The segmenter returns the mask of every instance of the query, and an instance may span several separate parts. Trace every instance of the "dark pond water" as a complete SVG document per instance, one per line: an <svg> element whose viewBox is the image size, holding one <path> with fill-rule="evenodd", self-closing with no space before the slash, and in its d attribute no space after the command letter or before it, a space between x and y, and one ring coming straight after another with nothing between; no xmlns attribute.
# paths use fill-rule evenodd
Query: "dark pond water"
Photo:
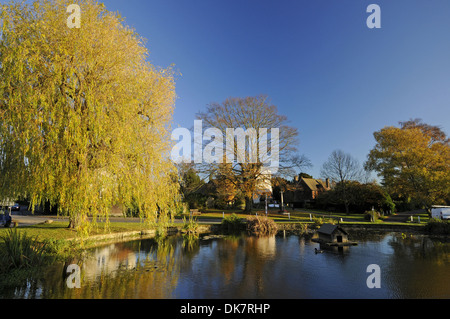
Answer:
<svg viewBox="0 0 450 319"><path fill-rule="evenodd" d="M371 238L352 238L359 241L358 245L339 250L326 250L322 253L314 253L320 245L298 236L280 236L268 238L259 238L243 236L229 236L222 238L207 238L189 242L178 236L158 241L151 239L114 244L94 249L82 260L70 261L79 265L79 288L68 288L76 284L75 279L68 284L67 264L55 264L44 270L43 279L29 280L21 287L2 291L2 297L13 298L180 298L247 298L271 298L275 299L310 298L450 298L450 245L422 236L403 235L399 233L388 233ZM368 271L368 265L379 265L379 271ZM368 288L368 278L370 283L379 283L380 287Z"/></svg>

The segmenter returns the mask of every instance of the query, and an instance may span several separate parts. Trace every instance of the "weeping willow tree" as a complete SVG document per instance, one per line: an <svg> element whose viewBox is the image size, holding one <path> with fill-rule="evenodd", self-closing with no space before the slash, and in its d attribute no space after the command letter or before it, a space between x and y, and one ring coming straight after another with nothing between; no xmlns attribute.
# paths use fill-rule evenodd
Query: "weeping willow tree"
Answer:
<svg viewBox="0 0 450 319"><path fill-rule="evenodd" d="M30 199L32 207L48 202L57 207L60 215L69 216L70 227L79 229L103 216L107 219L112 206L137 209L144 220L168 220L176 202L178 192L173 164L169 160L170 143L169 132L175 98L174 72L170 69L158 68L148 62L148 52L141 37L126 25L119 15L106 10L104 6L89 0L77 2L82 11L80 28L69 28L67 7L75 1L47 0L36 1L31 4L13 3L1 6L0 65L0 198L16 198L20 196Z"/></svg>

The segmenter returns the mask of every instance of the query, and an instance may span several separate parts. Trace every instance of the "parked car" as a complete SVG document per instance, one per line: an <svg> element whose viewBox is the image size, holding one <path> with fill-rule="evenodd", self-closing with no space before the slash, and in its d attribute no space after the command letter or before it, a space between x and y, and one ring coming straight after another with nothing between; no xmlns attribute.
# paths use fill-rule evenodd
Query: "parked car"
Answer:
<svg viewBox="0 0 450 319"><path fill-rule="evenodd" d="M18 203L14 203L14 204L15 205L11 206L11 210L14 211L20 211L20 205Z"/></svg>

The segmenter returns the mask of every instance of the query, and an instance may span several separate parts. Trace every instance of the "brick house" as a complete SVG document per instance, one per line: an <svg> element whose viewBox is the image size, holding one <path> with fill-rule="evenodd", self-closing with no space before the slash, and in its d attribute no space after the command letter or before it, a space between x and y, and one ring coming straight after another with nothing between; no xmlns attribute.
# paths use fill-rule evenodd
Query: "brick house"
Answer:
<svg viewBox="0 0 450 319"><path fill-rule="evenodd" d="M289 203L289 206L294 207L305 207L306 205L314 203L314 201L320 193L327 191L331 189L330 181L327 179L324 181L320 179L308 178L300 177L295 175L294 181L286 192L284 192L284 199L285 203Z"/></svg>

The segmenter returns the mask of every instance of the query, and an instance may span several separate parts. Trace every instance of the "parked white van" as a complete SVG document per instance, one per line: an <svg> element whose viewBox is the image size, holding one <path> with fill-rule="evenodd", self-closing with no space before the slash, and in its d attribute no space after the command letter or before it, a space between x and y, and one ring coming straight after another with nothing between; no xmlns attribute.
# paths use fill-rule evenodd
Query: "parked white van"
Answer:
<svg viewBox="0 0 450 319"><path fill-rule="evenodd" d="M450 219L450 206L432 206L431 211L431 216L432 218L436 218L444 220L446 220Z"/></svg>

